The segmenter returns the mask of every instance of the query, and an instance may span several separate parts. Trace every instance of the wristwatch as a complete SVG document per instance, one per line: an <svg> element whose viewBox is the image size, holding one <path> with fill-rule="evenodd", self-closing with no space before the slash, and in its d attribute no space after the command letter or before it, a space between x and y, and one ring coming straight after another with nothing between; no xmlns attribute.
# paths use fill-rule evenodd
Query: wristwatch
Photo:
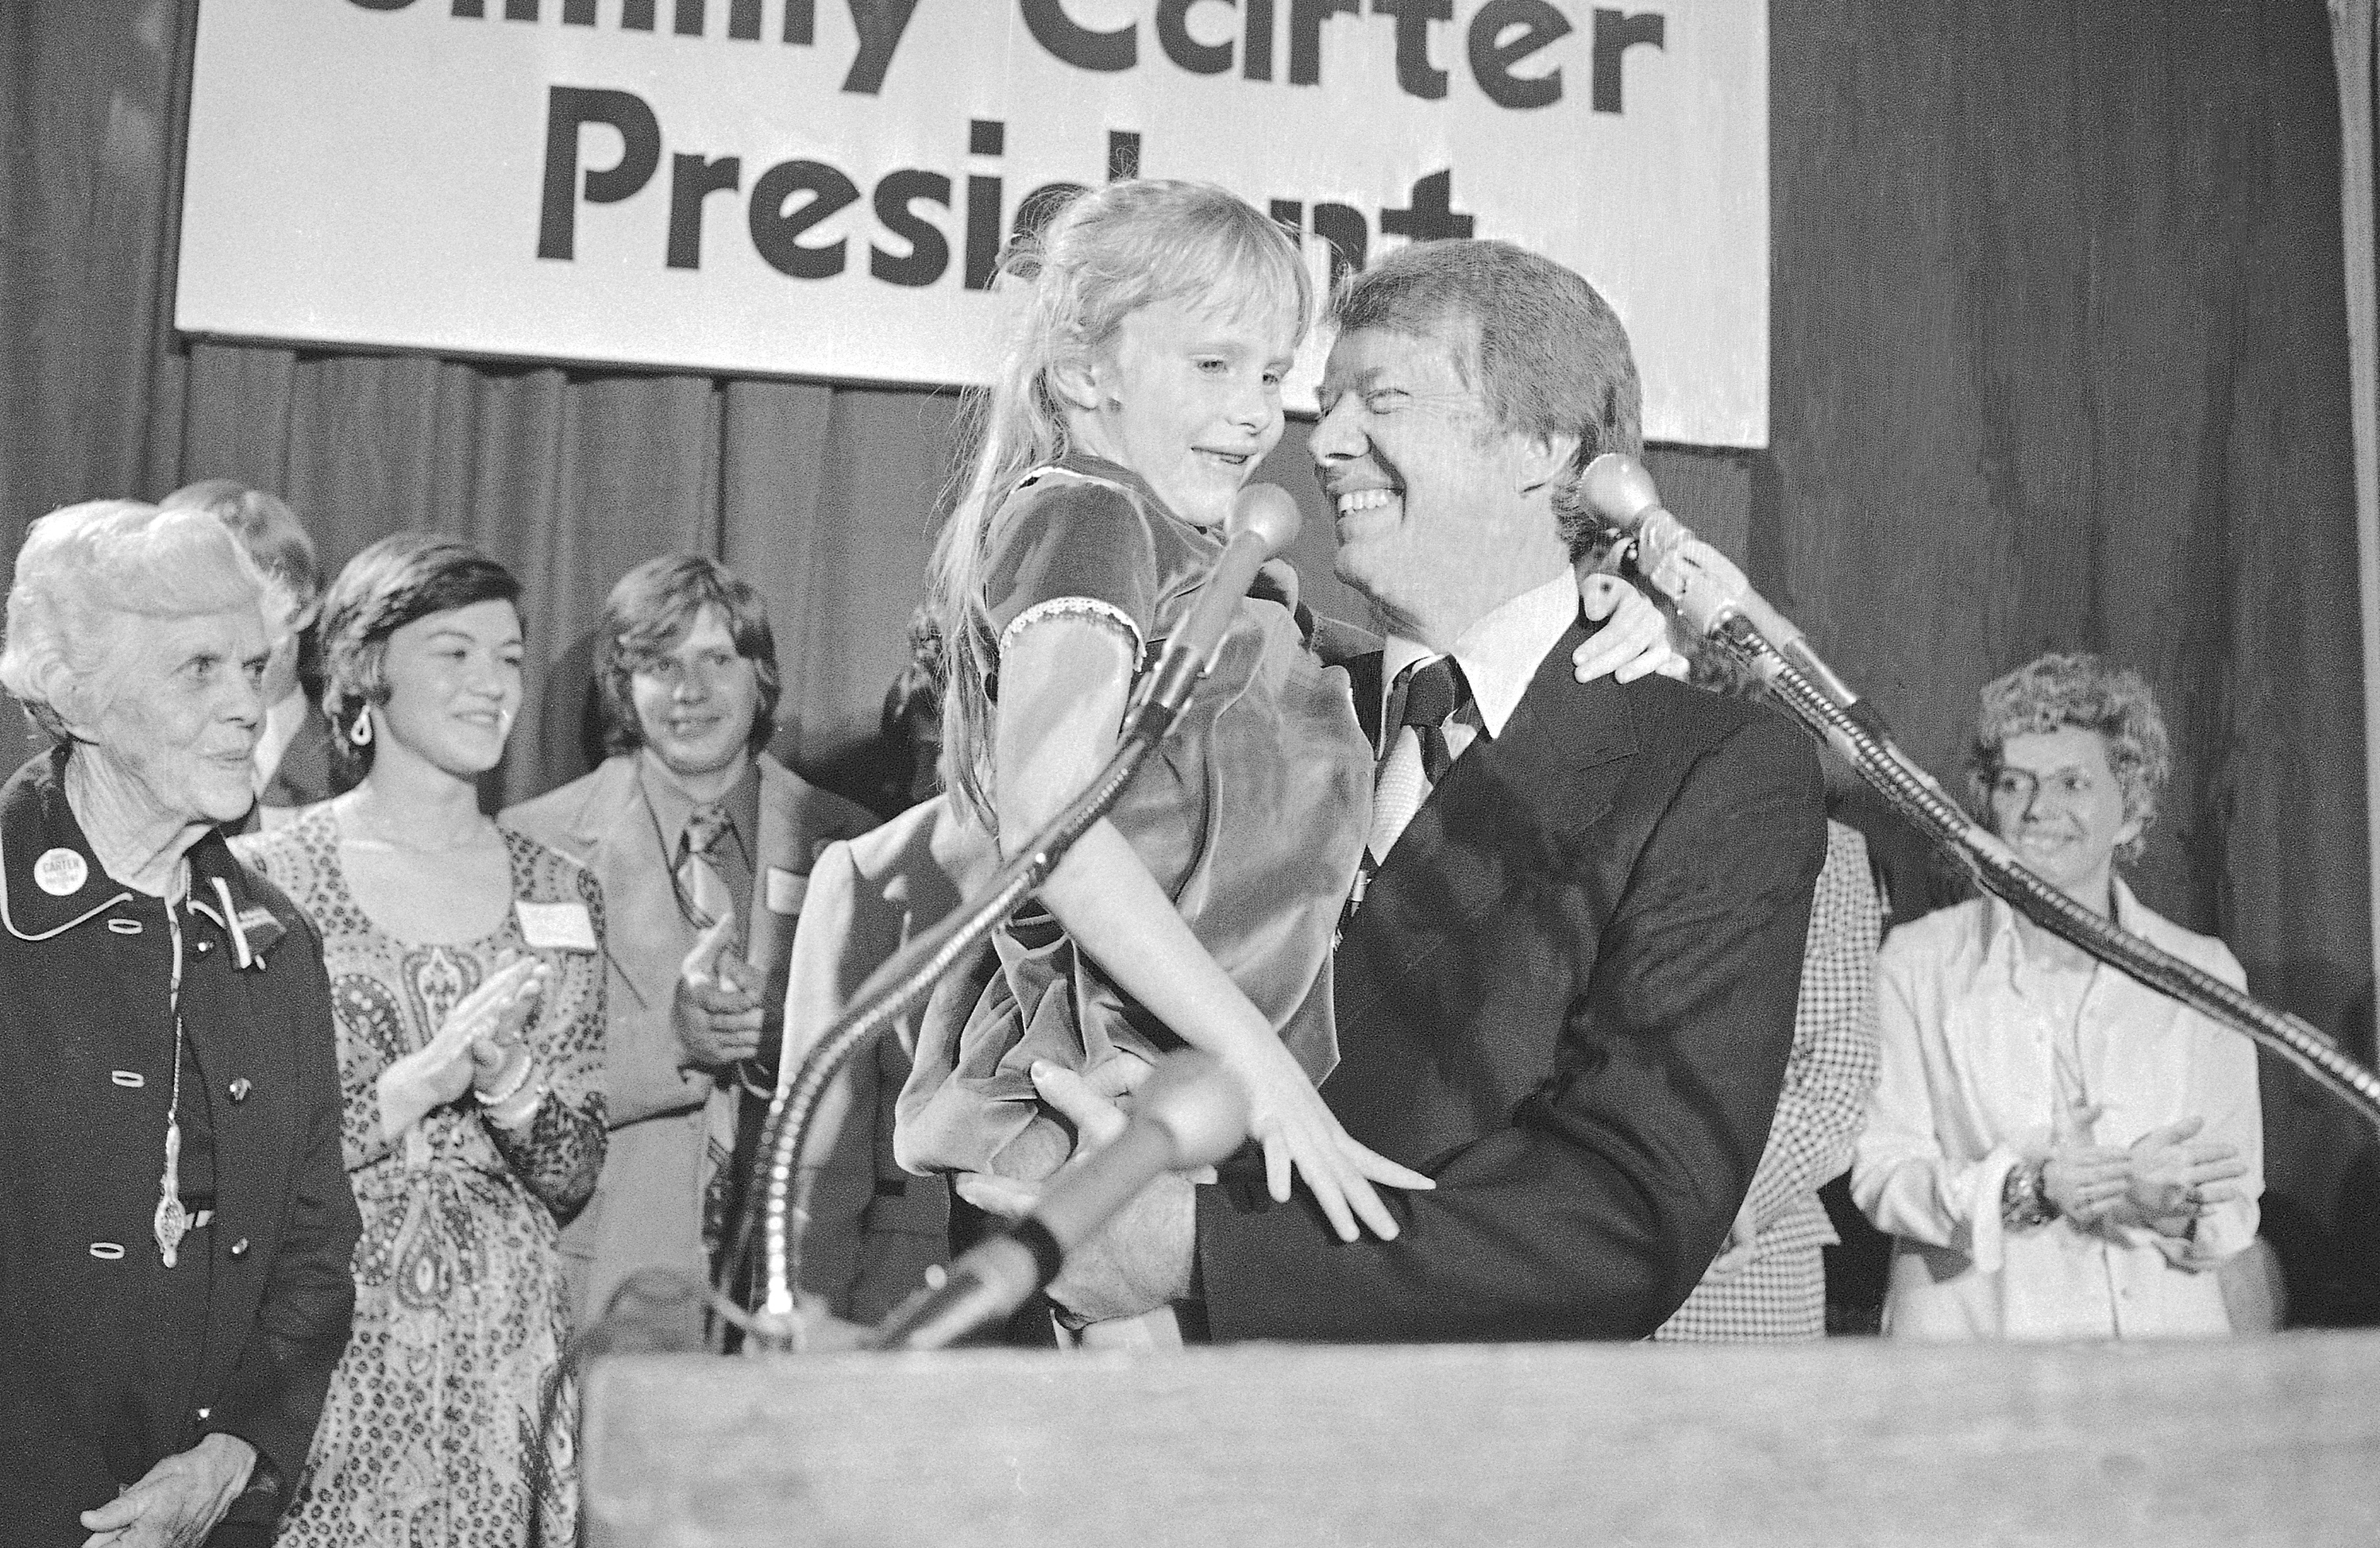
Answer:
<svg viewBox="0 0 2380 1548"><path fill-rule="evenodd" d="M2001 1200L2001 1213L2004 1225L2010 1228L2030 1228L2045 1225L2057 1218L2058 1212L2046 1192L2045 1162L2029 1162L2012 1166L2004 1178Z"/></svg>

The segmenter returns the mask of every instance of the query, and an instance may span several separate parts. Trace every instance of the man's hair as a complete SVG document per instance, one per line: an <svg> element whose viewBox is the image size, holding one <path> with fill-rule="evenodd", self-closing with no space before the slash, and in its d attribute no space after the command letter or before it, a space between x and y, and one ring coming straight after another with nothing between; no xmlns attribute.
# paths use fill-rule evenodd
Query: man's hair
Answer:
<svg viewBox="0 0 2380 1548"><path fill-rule="evenodd" d="M1529 435L1578 437L1578 450L1555 490L1555 511L1573 557L1590 546L1597 523L1583 509L1577 477L1597 456L1614 451L1642 455L1641 387L1625 330L1615 311L1586 280L1558 263L1500 240L1454 239L1413 244L1343 282L1331 299L1328 316L1340 334L1373 327L1423 338L1439 333L1468 342L1453 362L1467 383L1479 391L1500 428Z"/></svg>
<svg viewBox="0 0 2380 1548"><path fill-rule="evenodd" d="M277 495L228 479L211 479L188 484L164 497L161 507L203 510L220 519L240 542L261 570L285 586L294 608L301 610L320 599L324 584L314 545L292 508Z"/></svg>
<svg viewBox="0 0 2380 1548"><path fill-rule="evenodd" d="M2002 751L2010 737L2073 726L2099 734L2122 795L2125 818L2140 822L2140 832L2117 849L2117 859L2130 864L2140 857L2171 768L2170 739L2152 689L2137 670L2114 666L2090 653L2048 653L1989 683L1981 690L1974 739L1967 758L1970 786L1977 811L1989 824L1991 789L2000 771Z"/></svg>
<svg viewBox="0 0 2380 1548"><path fill-rule="evenodd" d="M783 688L766 603L749 584L715 558L680 553L651 559L623 575L607 598L595 664L605 749L612 755L636 750L645 741L633 700L631 678L681 641L706 604L719 608L738 655L754 663L759 701L746 742L755 755L767 747L775 730L774 713Z"/></svg>

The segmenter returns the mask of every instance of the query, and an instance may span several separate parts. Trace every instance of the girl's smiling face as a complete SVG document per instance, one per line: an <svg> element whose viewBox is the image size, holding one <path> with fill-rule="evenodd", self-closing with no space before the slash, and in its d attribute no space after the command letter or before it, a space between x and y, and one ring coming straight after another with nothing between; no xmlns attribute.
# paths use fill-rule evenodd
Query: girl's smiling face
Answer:
<svg viewBox="0 0 2380 1548"><path fill-rule="evenodd" d="M428 762L462 778L473 777L497 764L522 697L524 644L518 612L510 601L490 600L424 616L403 625L388 637L383 672L390 691L387 701L373 711L380 731Z"/></svg>
<svg viewBox="0 0 2380 1548"><path fill-rule="evenodd" d="M1068 425L1082 447L1138 472L1175 514L1203 528L1220 529L1240 489L1283 433L1281 384L1292 364L1296 341L1292 320L1252 304L1228 309L1169 299L1151 302L1126 314L1110 345L1083 371L1062 374L1060 384L1069 402Z"/></svg>

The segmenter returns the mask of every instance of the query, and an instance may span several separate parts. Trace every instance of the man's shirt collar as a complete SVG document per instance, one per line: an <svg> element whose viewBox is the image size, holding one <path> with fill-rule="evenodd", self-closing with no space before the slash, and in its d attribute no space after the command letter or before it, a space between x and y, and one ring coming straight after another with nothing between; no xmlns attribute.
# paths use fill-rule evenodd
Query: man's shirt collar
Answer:
<svg viewBox="0 0 2380 1548"><path fill-rule="evenodd" d="M676 842L698 802L688 793L677 775L647 747L636 753L638 784L652 811L665 847L674 857ZM746 855L756 852L759 809L759 770L757 758L747 754L743 772L720 801Z"/></svg>
<svg viewBox="0 0 2380 1548"><path fill-rule="evenodd" d="M1573 575L1566 567L1560 574L1475 621L1457 640L1451 653L1463 671L1485 733L1491 739L1500 735L1546 658L1577 619L1581 606ZM1392 634L1385 640L1381 683L1382 717L1398 675L1408 665L1436 658L1440 653L1423 644Z"/></svg>
<svg viewBox="0 0 2380 1548"><path fill-rule="evenodd" d="M267 708L251 760L254 772L254 786L260 793L270 785L282 759L307 719L308 701L301 686Z"/></svg>

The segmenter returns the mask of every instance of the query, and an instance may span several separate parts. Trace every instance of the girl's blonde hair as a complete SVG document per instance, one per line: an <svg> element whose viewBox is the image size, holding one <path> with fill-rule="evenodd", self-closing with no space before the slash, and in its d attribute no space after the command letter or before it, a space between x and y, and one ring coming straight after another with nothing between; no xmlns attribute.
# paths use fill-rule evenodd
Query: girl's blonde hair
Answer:
<svg viewBox="0 0 2380 1548"><path fill-rule="evenodd" d="M954 496L930 563L929 599L947 650L942 775L947 789L990 828L996 826L990 798L990 683L996 670L996 641L984 616L982 589L991 518L1020 479L1071 450L1063 401L1050 377L1054 369L1093 360L1112 345L1125 315L1153 302L1185 300L1288 316L1302 338L1312 309L1312 286L1294 239L1269 217L1218 187L1184 181L1135 178L1078 196L1036 235L1018 238L1002 262L1002 275L1026 286L992 385L968 396L963 438L974 450L952 482Z"/></svg>

